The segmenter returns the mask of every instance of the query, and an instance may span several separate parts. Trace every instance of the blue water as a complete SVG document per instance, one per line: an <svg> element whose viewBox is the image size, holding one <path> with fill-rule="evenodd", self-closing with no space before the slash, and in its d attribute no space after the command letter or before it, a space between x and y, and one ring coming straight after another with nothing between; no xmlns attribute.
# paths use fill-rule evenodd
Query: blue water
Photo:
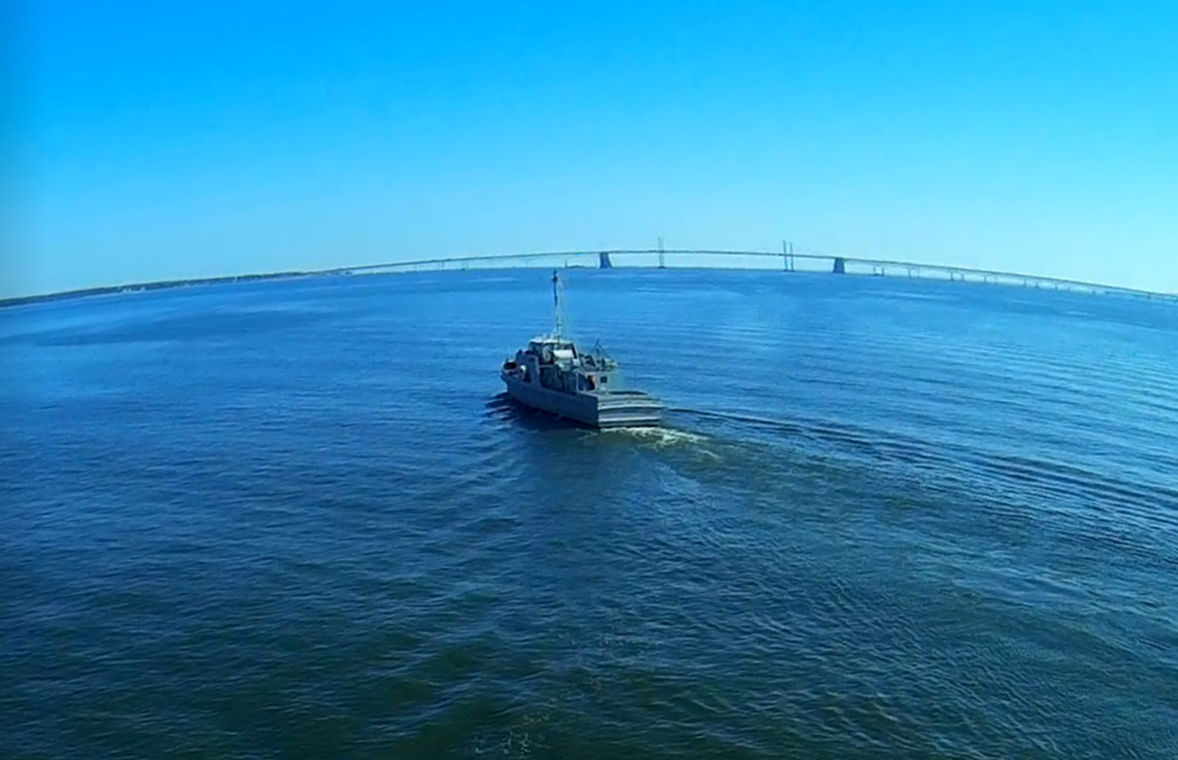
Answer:
<svg viewBox="0 0 1178 760"><path fill-rule="evenodd" d="M550 325L548 273L535 271L328 278L191 288L8 308L0 311L0 757L437 758L1178 758L1178 308L1164 303L958 283L766 273L572 270L567 275L568 314L579 339L603 342L637 384L672 406L666 431L601 433L564 427L503 400L496 367L509 352Z"/></svg>

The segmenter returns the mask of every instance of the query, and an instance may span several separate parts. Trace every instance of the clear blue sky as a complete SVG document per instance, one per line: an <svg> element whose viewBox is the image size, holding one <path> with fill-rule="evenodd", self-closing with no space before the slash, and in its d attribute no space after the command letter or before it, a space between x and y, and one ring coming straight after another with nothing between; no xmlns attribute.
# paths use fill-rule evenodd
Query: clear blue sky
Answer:
<svg viewBox="0 0 1178 760"><path fill-rule="evenodd" d="M469 2L29 2L7 25L17 44L7 44L10 166L2 296L155 279L318 267L450 255L653 245L660 235L673 247L775 248L787 237L801 250L1005 269L1178 291L1178 5L1170 0L989 0L985 2Z"/></svg>

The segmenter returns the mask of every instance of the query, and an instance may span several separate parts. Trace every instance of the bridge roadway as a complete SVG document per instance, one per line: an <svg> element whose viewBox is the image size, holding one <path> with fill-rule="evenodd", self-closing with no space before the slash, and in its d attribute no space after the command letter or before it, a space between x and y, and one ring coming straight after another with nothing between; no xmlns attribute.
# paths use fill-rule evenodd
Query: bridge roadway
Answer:
<svg viewBox="0 0 1178 760"><path fill-rule="evenodd" d="M863 276L894 276L1010 285L1094 293L1121 295L1178 302L1178 293L1166 293L1059 278L945 265L791 252L694 249L641 249L635 250L568 251L440 258L393 262L327 269L305 274L345 274L387 272L445 271L455 269L518 268L562 266L575 259L596 260L598 266L625 268L721 268L797 272L819 272ZM778 261L780 266L739 267L733 266L667 265L667 261L684 257ZM655 261L655 265L616 263L615 258L627 259L636 257Z"/></svg>

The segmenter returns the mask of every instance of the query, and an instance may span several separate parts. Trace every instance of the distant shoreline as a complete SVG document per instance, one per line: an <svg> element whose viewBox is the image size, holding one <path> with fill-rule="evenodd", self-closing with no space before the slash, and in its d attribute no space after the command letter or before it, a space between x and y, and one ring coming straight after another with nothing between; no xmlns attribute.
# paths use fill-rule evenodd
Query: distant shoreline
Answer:
<svg viewBox="0 0 1178 760"><path fill-rule="evenodd" d="M159 281L96 287L25 296L20 296L0 299L0 308L103 295L109 295L197 286L315 276L321 273L303 271L221 276L204 278Z"/></svg>

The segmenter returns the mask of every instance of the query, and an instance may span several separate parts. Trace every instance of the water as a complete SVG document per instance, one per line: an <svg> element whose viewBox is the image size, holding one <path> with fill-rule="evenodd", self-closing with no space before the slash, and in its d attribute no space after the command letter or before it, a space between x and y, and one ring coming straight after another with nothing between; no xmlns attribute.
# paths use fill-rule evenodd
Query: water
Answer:
<svg viewBox="0 0 1178 760"><path fill-rule="evenodd" d="M1178 758L1178 309L1166 304L973 285L807 275L617 271L568 273L568 312L578 337L603 340L635 383L674 406L665 431L599 433L565 428L504 402L495 370L504 356L551 322L545 271L333 278L184 289L7 309L1 312L0 484L0 757L433 758L445 757Z"/></svg>

